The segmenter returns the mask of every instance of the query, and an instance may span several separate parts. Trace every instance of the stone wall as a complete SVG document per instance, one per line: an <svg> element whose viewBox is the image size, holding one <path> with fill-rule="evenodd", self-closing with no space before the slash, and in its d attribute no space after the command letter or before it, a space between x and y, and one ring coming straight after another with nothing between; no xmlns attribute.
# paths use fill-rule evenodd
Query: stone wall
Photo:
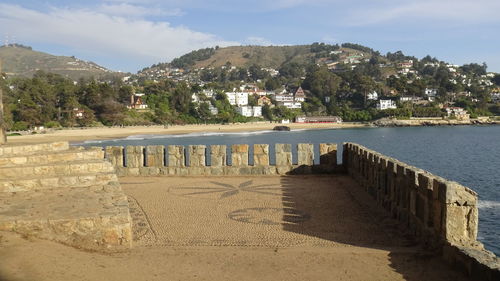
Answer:
<svg viewBox="0 0 500 281"><path fill-rule="evenodd" d="M356 180L373 198L418 239L427 246L442 250L444 258L458 268L465 270L469 275L480 280L500 280L500 264L497 257L492 253L484 250L483 245L477 241L478 220L477 195L474 191L455 182L449 181L422 170L376 152L354 143L345 143L343 149L343 165L348 174Z"/></svg>
<svg viewBox="0 0 500 281"><path fill-rule="evenodd" d="M275 144L276 165L270 165L270 150L268 144L254 144L252 153L248 144L235 144L228 148L226 145L212 145L208 148L204 145L190 145L185 147L181 145L155 146L129 146L125 147L111 146L104 149L106 158L115 166L118 174L122 176L133 175L170 175L174 176L201 175L275 175L331 172L340 169L337 165L337 144L320 144L319 148L320 152L318 165L314 164L314 144L297 144L297 164L292 163L292 144ZM249 165L249 159L253 159L253 164Z"/></svg>

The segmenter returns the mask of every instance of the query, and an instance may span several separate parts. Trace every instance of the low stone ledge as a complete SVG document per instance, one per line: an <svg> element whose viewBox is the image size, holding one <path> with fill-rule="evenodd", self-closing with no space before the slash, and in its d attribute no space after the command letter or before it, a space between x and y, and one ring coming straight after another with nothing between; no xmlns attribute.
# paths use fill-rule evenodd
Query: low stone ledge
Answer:
<svg viewBox="0 0 500 281"><path fill-rule="evenodd" d="M500 280L500 261L496 255L489 251L482 249L482 245L474 247L468 247L446 244L443 248L443 258L456 269L463 272L474 280L483 281L496 281Z"/></svg>

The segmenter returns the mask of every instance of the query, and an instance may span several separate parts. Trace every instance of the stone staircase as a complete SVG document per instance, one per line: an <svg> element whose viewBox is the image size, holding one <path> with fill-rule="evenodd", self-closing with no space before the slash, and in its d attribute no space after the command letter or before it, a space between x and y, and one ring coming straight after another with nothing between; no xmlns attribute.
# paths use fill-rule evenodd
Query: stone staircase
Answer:
<svg viewBox="0 0 500 281"><path fill-rule="evenodd" d="M122 191L113 167L110 163L105 161L102 149L86 149L79 147L70 147L67 141L43 144L14 146L0 146L0 230L14 231L28 237L32 236L59 242L72 246L89 250L108 251L118 250L130 247L132 242L131 220L127 198Z"/></svg>

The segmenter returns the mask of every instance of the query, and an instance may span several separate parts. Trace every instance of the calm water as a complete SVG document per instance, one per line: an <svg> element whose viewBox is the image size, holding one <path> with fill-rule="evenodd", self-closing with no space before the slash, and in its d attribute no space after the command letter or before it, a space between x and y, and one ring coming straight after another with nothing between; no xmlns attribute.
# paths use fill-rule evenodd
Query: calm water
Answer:
<svg viewBox="0 0 500 281"><path fill-rule="evenodd" d="M344 142L356 142L379 152L448 179L456 181L477 191L480 199L479 208L480 212L479 239L491 250L500 256L500 126L457 126L455 127L425 127L403 128L373 128L330 130L309 130L285 132L278 132L270 131L246 133L210 133L167 136L133 136L125 139L97 142L86 142L85 146L94 145L102 146L119 145L186 145L203 144L207 145L216 144L270 144L271 155L274 155L274 143L291 143L294 147L298 143L321 143L332 142L340 144ZM296 162L296 152L294 151L294 161Z"/></svg>

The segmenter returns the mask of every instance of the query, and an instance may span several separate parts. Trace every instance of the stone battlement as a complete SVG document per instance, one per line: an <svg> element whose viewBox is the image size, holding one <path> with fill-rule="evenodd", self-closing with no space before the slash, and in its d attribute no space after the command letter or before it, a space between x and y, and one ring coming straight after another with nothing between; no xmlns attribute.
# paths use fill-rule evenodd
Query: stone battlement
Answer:
<svg viewBox="0 0 500 281"><path fill-rule="evenodd" d="M404 226L409 232L426 245L442 251L443 257L458 269L464 271L470 276L478 280L500 280L500 262L494 254L484 249L483 245L477 240L478 222L477 194L470 189L455 182L449 181L418 168L409 165L354 143L345 143L343 149L343 165L348 174L356 180L374 200Z"/></svg>
<svg viewBox="0 0 500 281"><path fill-rule="evenodd" d="M314 165L314 144L301 143L297 145L297 161L295 165L292 161L292 144L275 144L275 164L271 164L269 144L254 144L252 153L248 144L231 145L229 151L227 145L212 145L208 147L204 145L190 145L186 147L181 145L155 146L129 146L125 147L113 146L105 148L105 156L115 167L119 175L168 175L173 176L196 175L275 175L331 172L339 168L337 164L337 144L325 143L319 145L320 156L318 165ZM251 158L254 164L249 164Z"/></svg>

